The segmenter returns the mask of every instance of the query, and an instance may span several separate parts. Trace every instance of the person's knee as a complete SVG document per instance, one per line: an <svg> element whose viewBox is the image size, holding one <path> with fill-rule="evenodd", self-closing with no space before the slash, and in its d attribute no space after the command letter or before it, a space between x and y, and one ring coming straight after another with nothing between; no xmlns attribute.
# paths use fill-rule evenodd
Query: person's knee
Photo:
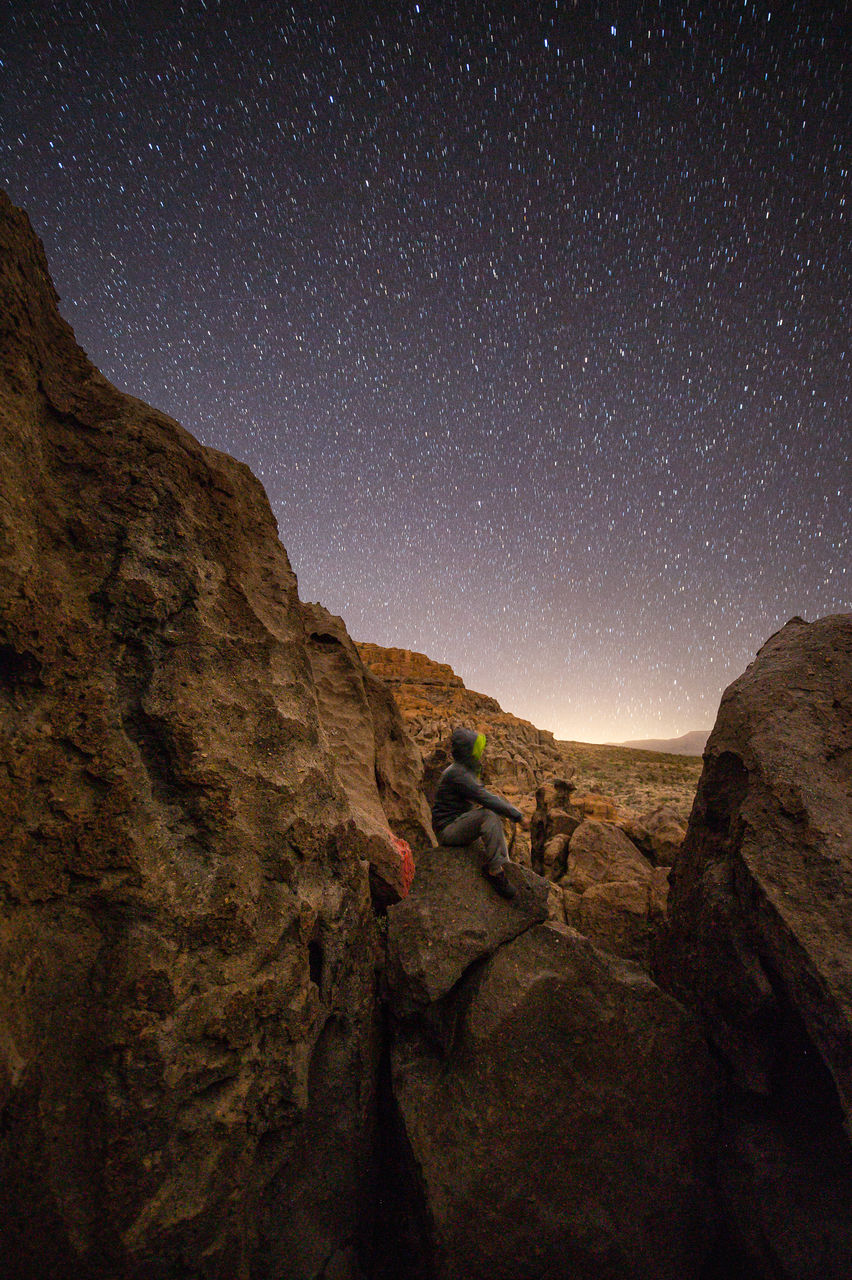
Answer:
<svg viewBox="0 0 852 1280"><path fill-rule="evenodd" d="M505 849L505 837L503 831L503 824L493 810L489 810L487 817L482 820L482 837L491 851L501 850L502 853Z"/></svg>
<svg viewBox="0 0 852 1280"><path fill-rule="evenodd" d="M496 836L503 833L502 824L497 814L493 811L487 810L482 821L482 828L483 833L487 832Z"/></svg>

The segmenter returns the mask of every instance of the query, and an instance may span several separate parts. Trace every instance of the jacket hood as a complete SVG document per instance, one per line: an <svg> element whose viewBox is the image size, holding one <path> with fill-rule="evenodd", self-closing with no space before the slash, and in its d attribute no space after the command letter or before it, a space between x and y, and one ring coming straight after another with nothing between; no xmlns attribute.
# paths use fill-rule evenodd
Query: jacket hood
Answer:
<svg viewBox="0 0 852 1280"><path fill-rule="evenodd" d="M481 765L481 758L485 743L485 735L471 729L458 727L453 730L451 738L451 752L453 759L469 768L475 772L479 772Z"/></svg>

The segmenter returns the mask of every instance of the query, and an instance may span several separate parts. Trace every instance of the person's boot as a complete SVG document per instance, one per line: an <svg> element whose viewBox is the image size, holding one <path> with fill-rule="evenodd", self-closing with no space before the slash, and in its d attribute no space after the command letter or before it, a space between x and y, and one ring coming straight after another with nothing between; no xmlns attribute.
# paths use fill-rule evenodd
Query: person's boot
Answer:
<svg viewBox="0 0 852 1280"><path fill-rule="evenodd" d="M500 895L509 900L513 899L516 895L516 890L509 880L504 867L495 873L490 872L487 868L483 868L483 873L488 881L490 882Z"/></svg>

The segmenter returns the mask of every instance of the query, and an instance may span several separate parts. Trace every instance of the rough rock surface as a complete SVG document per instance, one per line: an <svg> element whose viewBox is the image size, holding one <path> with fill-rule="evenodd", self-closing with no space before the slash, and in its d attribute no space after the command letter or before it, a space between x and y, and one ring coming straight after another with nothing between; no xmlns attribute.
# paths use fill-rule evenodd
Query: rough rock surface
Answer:
<svg viewBox="0 0 852 1280"><path fill-rule="evenodd" d="M406 900L388 909L388 976L392 1005L397 1013L410 1013L444 997L474 963L491 954L498 946L548 917L549 882L516 865L507 872L518 891L514 900L503 900L481 874L482 855L477 848L440 846L419 855L414 885Z"/></svg>
<svg viewBox="0 0 852 1280"><path fill-rule="evenodd" d="M577 826L570 839L564 885L581 894L592 885L613 881L632 881L648 884L652 869L649 863L618 827L589 817Z"/></svg>
<svg viewBox="0 0 852 1280"><path fill-rule="evenodd" d="M733 1123L727 1146L735 1155L721 1177L759 1276L852 1275L852 1164L848 1136L852 1107L852 632L852 614L807 623L795 618L765 644L748 670L726 690L705 754L703 773L683 849L673 872L669 923L655 965L661 981L700 1013L717 1048L730 1069L742 1119ZM791 1222L802 1228L791 1244Z"/></svg>
<svg viewBox="0 0 852 1280"><path fill-rule="evenodd" d="M674 865L686 834L686 828L675 811L669 805L663 805L635 820L629 819L616 823L633 842L655 865L670 867Z"/></svg>
<svg viewBox="0 0 852 1280"><path fill-rule="evenodd" d="M847 1280L852 1272L852 1155L846 1135L836 1120L827 1120L832 1105L824 1098L825 1082L808 1069L792 1063L787 1095L762 1104L734 1094L724 1098L717 1159L719 1209L729 1218L728 1236L736 1242L740 1261L732 1274L749 1276L749 1280ZM731 1272L722 1271L720 1280Z"/></svg>
<svg viewBox="0 0 852 1280"><path fill-rule="evenodd" d="M565 856L565 870L559 882L563 889L565 920L606 950L648 966L654 936L664 916L668 885L668 869L652 867L618 826L587 818L572 832Z"/></svg>
<svg viewBox="0 0 852 1280"><path fill-rule="evenodd" d="M582 792L573 794L572 800L575 807L587 817L602 821L615 823L618 817L618 808L612 796L596 792Z"/></svg>
<svg viewBox="0 0 852 1280"><path fill-rule="evenodd" d="M536 789L536 806L530 822L531 864L534 870L550 879L557 880L564 873L567 857L568 841L584 818L583 812L572 804L574 788L570 778L550 780Z"/></svg>
<svg viewBox="0 0 852 1280"><path fill-rule="evenodd" d="M368 835L371 865L380 895L395 900L408 893L411 868L401 859L392 837L402 837L417 847L434 844L429 811L421 786L423 769L419 754L404 727L400 713L388 689L365 668L341 618L333 616L319 604L302 604L309 658L316 688L322 728L327 740L335 772L358 820L359 828Z"/></svg>
<svg viewBox="0 0 852 1280"><path fill-rule="evenodd" d="M414 749L385 686L365 669L338 618L301 603L263 491L244 466L201 446L174 422L112 388L89 363L58 313L43 254L24 217L0 195L0 1273L11 1280L272 1280L652 1279L847 1280L852 1271L852 1150L847 1129L852 1094L851 971L852 616L787 625L724 697L687 838L674 871L673 911L655 971L704 1021L730 1076L714 1135L716 1076L693 1018L642 971L605 950L641 953L631 929L662 913L667 876L601 823L579 822L577 797L553 793L537 855L564 888L515 867L519 896L507 904L479 876L477 851L424 850L412 894L388 910L389 1056L375 989L383 963L370 886L400 897L409 879L398 835L423 845L431 838ZM507 792L561 771L559 745L486 699L471 709L493 741ZM447 728L469 693L448 668L434 687L447 690ZM601 946L544 918L567 911Z"/></svg>
<svg viewBox="0 0 852 1280"><path fill-rule="evenodd" d="M448 1028L447 1035L426 1037L418 1026L398 1028L393 1055L393 1087L412 1162L421 1185L435 1274L442 1280L516 1280L548 1276L587 1280L687 1280L699 1276L708 1243L706 1155L713 1142L712 1070L695 1022L639 969L598 951L575 931L551 923L533 927L504 945L466 977L435 1017Z"/></svg>
<svg viewBox="0 0 852 1280"><path fill-rule="evenodd" d="M724 693L716 725L707 744L704 768L688 835L672 879L666 973L702 1009L717 1043L748 1088L769 1089L774 1055L778 1052L779 1002L791 1004L801 1015L808 1034L832 1075L848 1119L852 1114L852 666L852 614L810 623L795 619L767 642L749 669Z"/></svg>
<svg viewBox="0 0 852 1280"><path fill-rule="evenodd" d="M190 1276L227 1280L254 1274L311 1277L351 1256L361 1231L375 1107L377 935L367 882L372 830L338 783L325 737L294 579L263 490L246 467L201 446L173 421L114 389L90 364L59 315L43 252L24 216L0 195L0 771L0 1256L4 1275L27 1280Z"/></svg>

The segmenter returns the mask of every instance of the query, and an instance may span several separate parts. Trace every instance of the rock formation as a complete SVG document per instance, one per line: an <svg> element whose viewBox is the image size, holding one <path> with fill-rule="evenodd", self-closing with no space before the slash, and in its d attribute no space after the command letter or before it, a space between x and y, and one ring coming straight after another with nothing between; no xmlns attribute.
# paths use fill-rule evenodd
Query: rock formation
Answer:
<svg viewBox="0 0 852 1280"><path fill-rule="evenodd" d="M479 873L482 859L477 850L440 847L421 853L418 863L415 891L389 912L387 972L392 1009L402 1014L421 1010L447 996L470 967L524 930L548 918L549 882L519 867L509 869L518 892L509 909Z"/></svg>
<svg viewBox="0 0 852 1280"><path fill-rule="evenodd" d="M642 846L611 822L585 816L570 782L556 779L539 787L536 793L536 808L531 821L532 868L558 885L561 895L561 918L611 953L648 965L655 934L664 917L668 886L668 869L655 867ZM631 827L643 833L650 849L650 833L644 825L632 822Z"/></svg>
<svg viewBox="0 0 852 1280"><path fill-rule="evenodd" d="M612 798L599 794L577 794L571 779L575 771L570 745L557 742L552 734L504 711L494 699L468 689L449 665L432 661L423 654L361 642L357 647L366 667L389 688L423 757L426 794L431 802L440 774L450 761L449 742L452 730L458 724L475 725L487 734L488 744L484 760L483 781L488 787L511 799L529 817L536 803L533 796L543 785L566 785L573 792L572 803L580 818L585 814L613 822L619 816ZM529 866L533 855L527 835L516 831L512 859Z"/></svg>
<svg viewBox="0 0 852 1280"><path fill-rule="evenodd" d="M668 891L668 869L652 866L617 826L587 818L575 830L567 846L565 870L559 881L563 891L564 921L576 928L602 948L616 955L648 965L655 935L664 918Z"/></svg>
<svg viewBox="0 0 852 1280"><path fill-rule="evenodd" d="M414 869L411 859L401 860L397 842L403 838L419 845L434 843L429 810L420 785L423 771L420 755L404 728L399 709L386 685L366 669L341 619L333 616L319 604L302 604L308 654L316 689L320 718L336 771L362 832L368 836L374 887L383 900L402 898L409 890Z"/></svg>
<svg viewBox="0 0 852 1280"><path fill-rule="evenodd" d="M536 789L536 807L530 824L531 862L534 871L556 882L565 871L568 846L571 836L584 819L584 812L573 804L574 787L570 780L554 779Z"/></svg>
<svg viewBox="0 0 852 1280"><path fill-rule="evenodd" d="M0 539L0 712L2 928L0 932L0 1259L6 1277L211 1277L344 1274L368 1222L378 1046L375 970L381 955L367 876L371 859L383 884L404 890L404 861L390 835L428 836L415 756L400 724L337 627L303 611L265 494L245 466L200 445L176 423L113 388L88 362L57 310L43 252L23 215L0 196ZM346 699L345 732L363 750L356 779L336 737Z"/></svg>
<svg viewBox="0 0 852 1280"><path fill-rule="evenodd" d="M731 1078L720 1183L756 1276L837 1278L852 1274L852 1157L849 1140L852 1097L852 614L806 623L796 618L768 641L747 671L726 691L705 754L705 764L687 836L672 875L669 925L659 950L656 971L662 983L700 1014Z"/></svg>
<svg viewBox="0 0 852 1280"><path fill-rule="evenodd" d="M489 1280L551 1275L582 1280L689 1280L700 1275L713 1227L713 1205L707 1182L708 1154L714 1144L713 1071L696 1024L640 970L603 953L574 931L554 923L536 924L503 902L498 908L519 932L485 957L497 935L479 941L480 958L445 995L449 974L439 980L443 941L424 980L422 948L416 948L419 993L432 987L437 1001L416 1020L396 1024L392 1061L393 1092L407 1160L422 1199L423 1247L437 1280ZM405 934L418 894L417 884L409 900L390 910L390 932Z"/></svg>
<svg viewBox="0 0 852 1280"><path fill-rule="evenodd" d="M654 865L669 867L673 866L681 849L686 832L686 828L672 808L666 804L637 819L618 820L617 824L632 841L650 860Z"/></svg>
<svg viewBox="0 0 852 1280"><path fill-rule="evenodd" d="M502 709L494 699L468 689L448 664L435 662L420 653L359 642L357 648L367 668L389 688L423 756L426 793L431 801L441 772L449 762L449 738L456 724L477 725L488 737L483 776L486 785L510 798L533 822L532 841L517 833L513 859L551 875L546 863L561 859L555 844L546 858L536 844L534 811L540 802L534 798L543 786L568 786L572 813L619 825L655 864L671 864L685 832L685 818L691 805L698 774L674 759L624 748L565 742ZM683 814L676 813L667 802L645 817L633 805L641 801L628 779L644 775L644 791L652 794L683 793ZM631 797L629 803L605 793L596 774L598 769L613 782L622 775L622 791Z"/></svg>

